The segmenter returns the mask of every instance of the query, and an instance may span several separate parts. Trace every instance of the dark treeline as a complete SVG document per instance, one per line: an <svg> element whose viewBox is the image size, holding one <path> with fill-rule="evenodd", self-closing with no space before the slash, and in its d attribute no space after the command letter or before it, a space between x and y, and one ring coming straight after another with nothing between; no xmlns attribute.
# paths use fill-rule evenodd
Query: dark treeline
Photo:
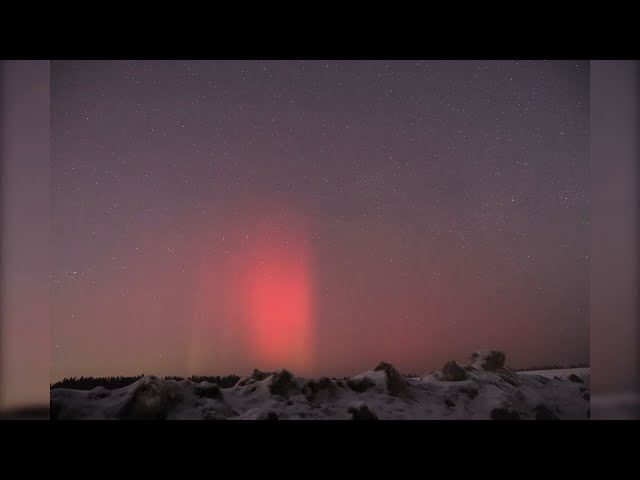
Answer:
<svg viewBox="0 0 640 480"><path fill-rule="evenodd" d="M108 390L112 390L128 386L141 379L144 375L129 377L120 376L114 377L78 377L64 378L63 380L50 385L51 390L59 388L66 388L78 390L91 390L100 386ZM208 382L217 384L221 388L230 388L236 385L240 378L239 376L232 374L224 376L192 376L185 378L195 383ZM526 368L515 369L515 371L527 371L548 370L578 368L586 368L590 366L589 363L581 363L567 366L565 365L557 365L537 366ZM181 381L186 379L183 377L173 376L165 376L163 380L170 380ZM403 375L406 378L411 378L419 376L412 373ZM346 381L350 377L343 377L342 380Z"/></svg>
<svg viewBox="0 0 640 480"><path fill-rule="evenodd" d="M101 386L109 390L113 390L127 386L141 379L144 375L143 374L132 377L119 376L115 377L76 377L64 378L63 380L50 385L51 390L58 388L66 388L78 390L91 390L96 387Z"/></svg>
<svg viewBox="0 0 640 480"><path fill-rule="evenodd" d="M79 390L91 390L99 386L108 390L112 390L128 386L141 379L144 375L142 374L138 376L130 377L119 376L117 377L79 377L64 378L63 380L50 385L50 390L61 388L65 388ZM232 374L224 376L191 376L186 379L195 383L200 383L205 381L216 384L221 388L229 388L234 386L241 377ZM174 380L179 381L186 380L182 377L172 376L162 377L166 380Z"/></svg>
<svg viewBox="0 0 640 480"><path fill-rule="evenodd" d="M224 376L191 376L186 379L196 383L206 382L213 383L217 384L220 388L230 388L236 385L236 384L240 379L242 377L232 374ZM185 378L177 376L169 376L163 378L166 380L173 380L180 381L185 380Z"/></svg>
<svg viewBox="0 0 640 480"><path fill-rule="evenodd" d="M575 364L567 366L568 365L558 365L536 366L527 368L523 368L515 369L515 371L527 371L550 370L567 369L582 368L586 368L590 367L590 363L581 363L579 364Z"/></svg>

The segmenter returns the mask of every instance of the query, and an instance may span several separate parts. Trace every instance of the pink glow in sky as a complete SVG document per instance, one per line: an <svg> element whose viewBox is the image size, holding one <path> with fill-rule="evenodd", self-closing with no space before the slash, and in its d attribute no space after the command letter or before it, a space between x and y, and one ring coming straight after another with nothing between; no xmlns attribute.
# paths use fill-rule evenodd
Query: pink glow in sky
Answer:
<svg viewBox="0 0 640 480"><path fill-rule="evenodd" d="M589 353L589 203L587 187L589 152L589 62L433 61L126 61L122 62L53 62L51 95L52 221L52 380L81 375L213 375L287 368L299 375L352 375L387 360L403 371L426 372L480 348L503 348L514 366L586 361Z"/></svg>

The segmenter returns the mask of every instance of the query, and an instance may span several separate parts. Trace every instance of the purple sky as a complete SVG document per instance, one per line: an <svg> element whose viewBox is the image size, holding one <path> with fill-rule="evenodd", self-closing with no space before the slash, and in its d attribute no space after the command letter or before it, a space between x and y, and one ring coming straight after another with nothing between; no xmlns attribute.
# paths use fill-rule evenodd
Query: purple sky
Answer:
<svg viewBox="0 0 640 480"><path fill-rule="evenodd" d="M51 272L50 235L51 192L50 185L51 166L50 162L49 61L5 61L0 63L0 156L2 160L1 208L2 234L0 248L2 256L1 266L0 325L0 407L44 403L48 400L48 382L50 375L50 276Z"/></svg>
<svg viewBox="0 0 640 480"><path fill-rule="evenodd" d="M463 360L475 348L503 348L512 367L587 361L589 357L589 64L585 61L64 61L51 64L52 254L52 382L68 376L149 374L172 375L245 373L254 368L289 368L300 375L348 375L373 367L380 359L417 373L440 368L447 359Z"/></svg>

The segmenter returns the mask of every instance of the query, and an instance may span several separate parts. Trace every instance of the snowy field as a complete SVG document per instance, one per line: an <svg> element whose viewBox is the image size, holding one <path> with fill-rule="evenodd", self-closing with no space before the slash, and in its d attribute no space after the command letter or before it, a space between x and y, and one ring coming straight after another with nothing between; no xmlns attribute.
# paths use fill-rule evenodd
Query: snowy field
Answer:
<svg viewBox="0 0 640 480"><path fill-rule="evenodd" d="M548 370L522 371L518 372L519 374L534 375L545 376L543 377L552 378L556 377L563 378L570 376L568 375L574 374L588 378L590 375L590 368L585 368L558 369Z"/></svg>
<svg viewBox="0 0 640 480"><path fill-rule="evenodd" d="M309 379L297 377L287 370L268 373L255 370L250 377L244 377L232 388L222 389L208 382L196 383L189 380L163 380L154 376L147 376L126 387L110 391L100 387L88 391L65 389L51 390L51 419L166 419L245 420L326 419L343 420L426 419L531 420L588 419L590 414L590 372L588 368L562 370L515 372L506 366L504 353L497 351L486 351L474 353L466 364L448 362L440 371L413 378L405 378L391 365L381 362L375 369L361 373L345 381L331 378Z"/></svg>

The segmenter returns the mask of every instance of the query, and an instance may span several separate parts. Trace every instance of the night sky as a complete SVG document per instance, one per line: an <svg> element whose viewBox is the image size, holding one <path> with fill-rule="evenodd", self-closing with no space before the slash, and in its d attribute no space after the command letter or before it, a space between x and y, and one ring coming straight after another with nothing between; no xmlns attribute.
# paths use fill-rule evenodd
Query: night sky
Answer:
<svg viewBox="0 0 640 480"><path fill-rule="evenodd" d="M352 375L387 360L403 371L421 373L440 368L449 359L463 360L476 348L503 348L513 367L589 361L589 62L585 61L68 61L51 63L52 217L52 382L68 376L138 375L246 374L252 369L287 368L302 376Z"/></svg>

